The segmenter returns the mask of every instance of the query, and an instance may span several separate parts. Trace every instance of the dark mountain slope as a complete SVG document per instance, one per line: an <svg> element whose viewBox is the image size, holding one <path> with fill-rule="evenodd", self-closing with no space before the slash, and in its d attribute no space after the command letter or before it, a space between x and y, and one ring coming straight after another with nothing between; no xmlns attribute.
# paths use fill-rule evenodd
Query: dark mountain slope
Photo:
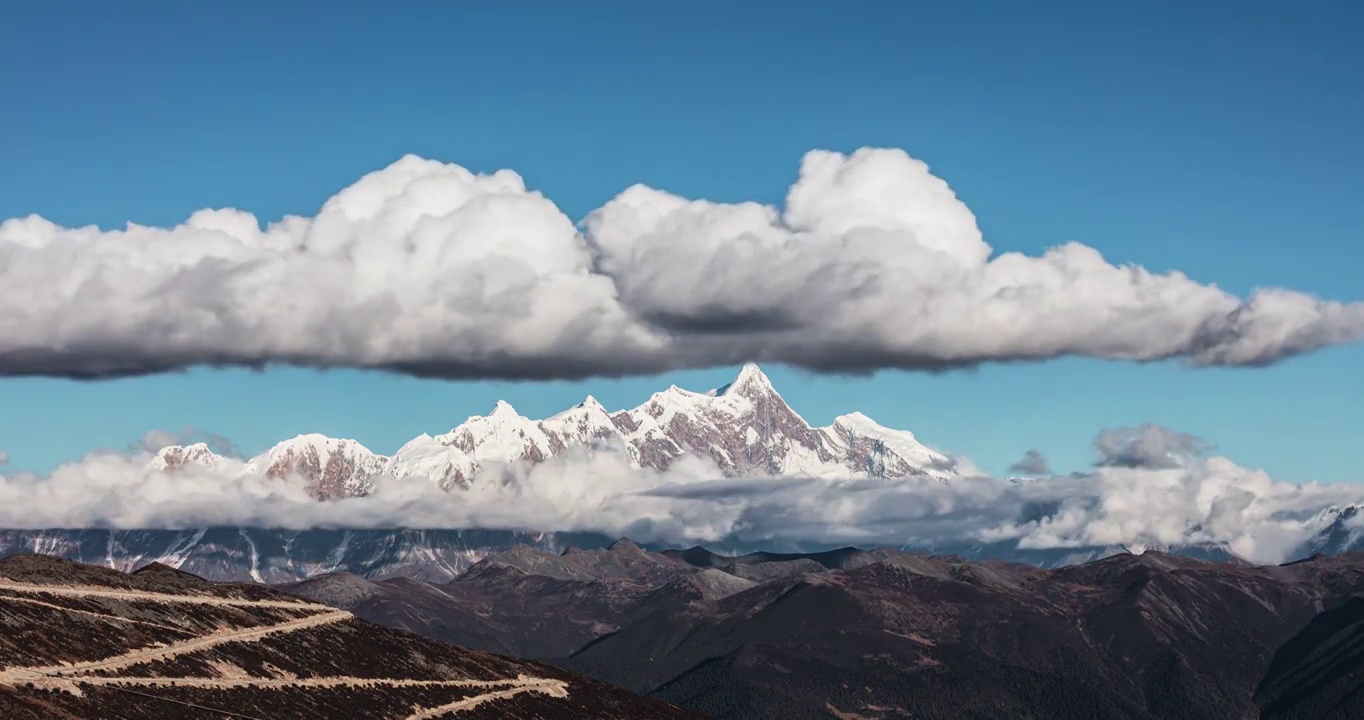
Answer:
<svg viewBox="0 0 1364 720"><path fill-rule="evenodd" d="M719 555L699 546L684 550L664 550L661 554L697 567L726 568L736 566L776 562L789 562L801 560L808 560L827 569L843 569L857 566L872 561L864 559L871 553L852 547L846 547L817 553L790 553L756 552L733 556Z"/></svg>
<svg viewBox="0 0 1364 720"><path fill-rule="evenodd" d="M1142 701L1151 708L1189 708L1198 712L1187 717L1215 717L1220 710L1253 713L1251 690L1264 671L1276 647L1311 618L1331 591L1270 569L1211 563L1154 552L1139 556L1119 556L1054 572L1036 586L1037 591L1076 614L1086 635L1105 650L1108 664L1139 684Z"/></svg>
<svg viewBox="0 0 1364 720"><path fill-rule="evenodd" d="M1262 717L1266 720L1331 720L1364 717L1364 598L1357 597L1336 608L1320 613L1300 632L1279 649L1257 691L1256 698L1262 708Z"/></svg>
<svg viewBox="0 0 1364 720"><path fill-rule="evenodd" d="M1152 716L1125 699L1100 692L1081 679L1058 677L963 655L949 660L950 672L931 672L926 668L901 665L883 655L873 655L856 662L832 662L818 650L766 645L748 645L726 656L706 661L692 671L656 689L653 695L715 718L789 719L794 720L842 718L949 720L1016 718L1023 720L1051 720L1055 718L1098 718L1118 720L1146 720Z"/></svg>
<svg viewBox="0 0 1364 720"><path fill-rule="evenodd" d="M525 548L491 556L445 586L394 580L360 585L352 577L334 595L364 598L349 608L381 622L482 647L540 657L572 670L719 717L944 717L1244 719L1259 716L1254 690L1277 649L1320 612L1364 591L1364 556L1318 557L1276 568L1200 560L1165 553L1125 554L1049 571L1028 565L919 554L892 549L838 551L814 554L723 556L702 549L654 554L621 542L609 550L551 553ZM312 597L326 602L321 590L298 587Z"/></svg>
<svg viewBox="0 0 1364 720"><path fill-rule="evenodd" d="M350 576L324 576L280 588L321 603L336 604L374 622L469 647L533 658L563 657L595 639L628 623L634 615L657 600L659 590L682 578L695 576L704 584L703 571L644 550L624 539L603 550L568 550L558 555L523 546L490 555L448 584L432 585L402 578L371 582ZM732 582L710 583L712 595L734 586L746 587L748 583L725 575Z"/></svg>
<svg viewBox="0 0 1364 720"><path fill-rule="evenodd" d="M432 718L450 715L478 718L574 717L650 719L692 717L691 713L550 667L456 647L355 619L349 612L285 596L259 586L213 584L161 566L130 574L38 556L18 556L0 560L0 716L7 720L63 718L222 718L225 711L252 718Z"/></svg>
<svg viewBox="0 0 1364 720"><path fill-rule="evenodd" d="M630 626L587 647L565 664L719 717L830 717L830 703L843 712L866 714L877 708L919 716L968 717L974 712L1029 717L1025 710L1038 699L1000 689L1016 682L1057 704L1087 708L1132 706L1123 697L1091 689L1106 682L1091 670L1102 667L1101 658L1070 626L1071 618L1046 604L1032 604L1024 594L921 574L883 562L839 574L809 576L755 588L708 604L668 609L643 617ZM1023 654L1035 663L1069 669L1046 678L1028 669ZM635 658L629 666L612 661L620 655ZM1129 712L1110 717L1140 717Z"/></svg>
<svg viewBox="0 0 1364 720"><path fill-rule="evenodd" d="M826 701L843 696L853 703L839 711L888 718L901 711L924 717L1005 716L1063 718L1246 718L1258 713L1252 694L1276 647L1305 624L1317 608L1361 587L1359 566L1332 560L1286 568L1256 568L1151 553L1119 556L1050 573L1007 566L986 567L954 559L892 554L874 564L769 583L713 602L663 608L585 647L564 665L722 717L828 717ZM971 688L957 697L951 688Z"/></svg>

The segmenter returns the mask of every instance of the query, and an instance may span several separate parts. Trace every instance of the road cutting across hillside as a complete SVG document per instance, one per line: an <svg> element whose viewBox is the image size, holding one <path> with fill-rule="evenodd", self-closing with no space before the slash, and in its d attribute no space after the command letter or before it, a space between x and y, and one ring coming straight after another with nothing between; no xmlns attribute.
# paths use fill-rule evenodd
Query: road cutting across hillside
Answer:
<svg viewBox="0 0 1364 720"><path fill-rule="evenodd" d="M0 591L84 598L104 598L120 600L140 600L156 602L282 609L311 610L333 610L331 607L305 601L277 600L254 600L206 595L185 595L106 587L71 585L47 585L18 582L5 578L0 578Z"/></svg>
<svg viewBox="0 0 1364 720"><path fill-rule="evenodd" d="M112 600L248 608L301 610L314 613L278 623L221 630L164 644L133 649L114 656L92 660L37 666L17 666L0 669L0 685L30 685L61 690L82 696L82 687L231 689L238 688L281 689L384 686L409 687L488 688L485 692L414 712L405 720L426 720L456 714L489 702L532 692L562 698L568 695L568 684L562 680L525 675L499 680L454 679L448 680L397 679L347 676L257 678L221 662L214 664L221 677L186 677L96 676L89 673L122 669L204 651L225 644L256 642L264 638L352 620L352 613L313 603L277 600L251 600L204 595L183 595L107 587L39 585L0 578L0 602L14 602L121 623L137 623L169 630L183 630L174 626L61 605L60 598ZM23 594L44 596L40 598L15 596Z"/></svg>

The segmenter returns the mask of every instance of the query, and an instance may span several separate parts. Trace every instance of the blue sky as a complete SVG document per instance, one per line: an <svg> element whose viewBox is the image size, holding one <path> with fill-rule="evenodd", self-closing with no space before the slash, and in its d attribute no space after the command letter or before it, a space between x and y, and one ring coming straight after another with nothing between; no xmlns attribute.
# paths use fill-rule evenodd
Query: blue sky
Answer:
<svg viewBox="0 0 1364 720"><path fill-rule="evenodd" d="M996 3L781 3L693 3L668 9L624 2L407 4L383 8L346 3L236 3L230 11L199 4L145 2L133 5L46 3L0 9L0 169L0 219L36 213L65 225L175 224L200 207L239 207L264 218L313 213L328 195L409 151L483 171L512 167L576 218L636 181L699 198L780 202L806 149L895 145L926 161L969 204L996 250L1034 252L1073 239L1098 248L1112 261L1179 270L1237 293L1276 284L1339 300L1364 300L1363 265L1364 51L1356 46L1364 10L1344 3L1144 3L1140 8L1068 1L1015 9ZM816 424L855 408L997 472L1034 447L1064 471L1085 466L1093 434L1105 427L1155 422L1208 437L1224 454L1288 480L1356 480L1363 464L1364 347L1332 348L1267 369L1202 370L1075 360L938 375L887 372L870 379L822 378L778 367L768 372L795 408ZM669 383L700 388L721 384L735 369L726 368L616 381L534 384L436 382L363 372L195 370L184 374L92 383L37 379L0 379L0 443L16 467L43 470L95 448L127 446L146 430L191 425L228 436L248 453L305 430L352 437L383 453L422 431L442 431L504 397L529 416L552 413L591 392L609 406L633 406Z"/></svg>

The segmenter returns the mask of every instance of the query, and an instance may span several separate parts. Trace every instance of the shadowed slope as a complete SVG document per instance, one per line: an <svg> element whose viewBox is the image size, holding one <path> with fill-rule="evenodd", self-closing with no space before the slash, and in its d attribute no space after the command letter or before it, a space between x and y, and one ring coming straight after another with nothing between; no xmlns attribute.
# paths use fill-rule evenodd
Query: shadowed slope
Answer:
<svg viewBox="0 0 1364 720"><path fill-rule="evenodd" d="M1364 598L1355 597L1339 607L1320 613L1301 631L1279 649L1255 696L1263 709L1261 717L1267 720L1331 720L1364 717Z"/></svg>
<svg viewBox="0 0 1364 720"><path fill-rule="evenodd" d="M547 553L526 547L490 556L452 583L436 586L405 580L384 581L346 592L364 598L348 608L380 622L503 651L556 659L556 664L720 718L862 717L875 719L989 717L1239 720L1259 713L1253 693L1276 650L1324 607L1334 607L1364 589L1364 557L1320 557L1276 568L1214 562L1156 552L1120 555L1051 571L1020 564L918 554L888 548L807 554L724 556L701 549L651 554L625 542L606 550ZM320 601L332 578L294 588Z"/></svg>

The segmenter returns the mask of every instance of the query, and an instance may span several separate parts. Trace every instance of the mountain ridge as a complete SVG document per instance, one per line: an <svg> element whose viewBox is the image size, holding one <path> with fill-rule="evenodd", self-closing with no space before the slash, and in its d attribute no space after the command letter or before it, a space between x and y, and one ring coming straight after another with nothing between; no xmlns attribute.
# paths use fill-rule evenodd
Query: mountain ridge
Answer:
<svg viewBox="0 0 1364 720"><path fill-rule="evenodd" d="M1275 567L1211 561L1155 551L1121 554L1056 569L898 550L842 548L819 553L724 555L701 548L656 552L618 542L611 548L556 553L524 546L490 554L460 577L437 586L395 578L359 586L354 578L320 577L280 588L313 601L336 601L357 616L433 638L547 662L718 718L891 718L1030 717L1135 720L1237 720L1258 715L1258 706L1319 706L1358 688L1357 642L1330 667L1316 662L1319 636L1301 651L1286 643L1325 608L1356 607L1364 587L1364 555L1321 556ZM1364 612L1354 611L1328 626L1357 635ZM1313 695L1320 679L1345 678L1323 696Z"/></svg>
<svg viewBox="0 0 1364 720"><path fill-rule="evenodd" d="M487 415L474 415L445 433L418 435L391 455L377 454L358 441L309 433L281 441L259 455L244 462L216 454L204 444L166 446L158 450L148 467L173 472L188 466L280 477L291 474L302 477L316 497L323 500L368 495L385 476L428 479L447 490L468 487L480 471L497 465L538 464L575 450L592 451L604 444L622 445L633 466L663 471L685 456L697 456L713 462L724 476L794 476L897 478L913 476L948 481L959 475L954 459L920 442L912 432L884 427L858 411L841 415L828 426L813 427L787 404L758 365L748 363L729 384L704 393L671 386L632 409L610 412L591 395L577 405L538 421L521 415L511 404L500 399Z"/></svg>

